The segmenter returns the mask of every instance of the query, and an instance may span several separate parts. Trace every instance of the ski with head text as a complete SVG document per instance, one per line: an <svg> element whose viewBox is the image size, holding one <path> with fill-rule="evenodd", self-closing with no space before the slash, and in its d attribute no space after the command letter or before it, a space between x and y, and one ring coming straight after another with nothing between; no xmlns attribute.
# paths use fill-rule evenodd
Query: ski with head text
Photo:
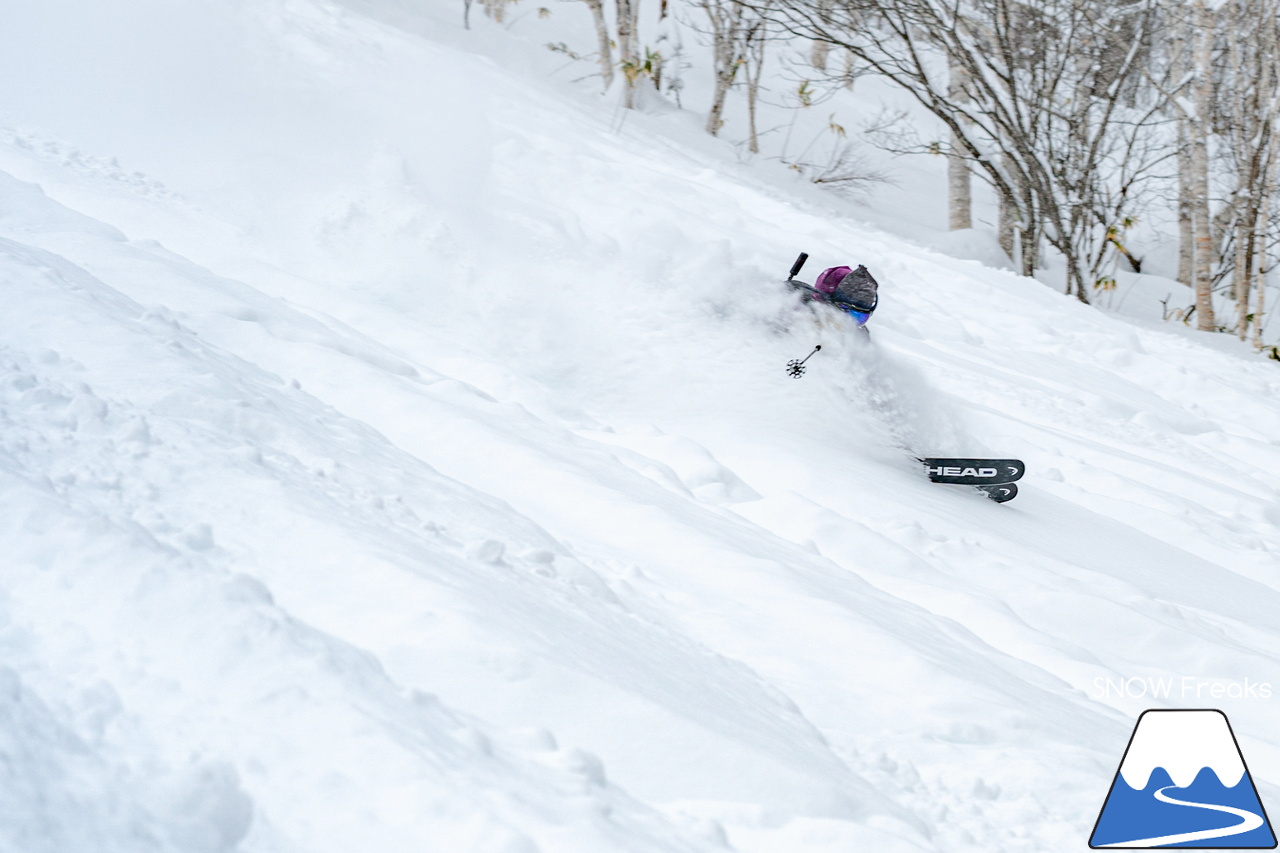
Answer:
<svg viewBox="0 0 1280 853"><path fill-rule="evenodd" d="M998 503L1003 503L1011 500L1018 495L1018 488L1015 482L1005 484L981 485L974 487L979 491L983 493L988 498Z"/></svg>
<svg viewBox="0 0 1280 853"><path fill-rule="evenodd" d="M925 467L930 480L937 483L964 485L1000 485L1012 483L1020 479L1025 472L1025 465L1021 460L1013 459L979 458L923 458L919 460Z"/></svg>

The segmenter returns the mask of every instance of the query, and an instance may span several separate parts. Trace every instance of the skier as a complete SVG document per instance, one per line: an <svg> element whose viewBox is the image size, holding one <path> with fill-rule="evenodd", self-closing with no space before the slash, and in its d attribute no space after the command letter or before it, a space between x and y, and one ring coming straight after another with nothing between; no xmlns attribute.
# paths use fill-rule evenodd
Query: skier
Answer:
<svg viewBox="0 0 1280 853"><path fill-rule="evenodd" d="M853 271L847 266L828 268L820 274L814 285L814 290L826 295L826 302L847 313L861 326L866 324L876 307L878 300L878 284L864 265L858 265Z"/></svg>
<svg viewBox="0 0 1280 853"><path fill-rule="evenodd" d="M796 279L809 255L801 252L792 267L784 284L800 295L800 305L824 304L851 316L864 337L871 334L865 325L878 304L878 283L863 264L853 268L842 266L825 269L811 285ZM931 482L975 487L996 503L1008 502L1019 493L1015 482L1023 476L1026 467L1020 459L915 457L924 466ZM810 359L824 348L819 343L803 358L792 359L787 364L787 374L797 379L804 376ZM828 326L825 318L839 318L819 309L814 312L819 326Z"/></svg>
<svg viewBox="0 0 1280 853"><path fill-rule="evenodd" d="M792 288L801 292L804 302L817 302L830 305L848 314L861 327L865 325L878 304L878 283L864 265L858 265L855 270L847 266L832 267L823 271L811 286L794 278L807 258L803 252L797 260L787 281Z"/></svg>

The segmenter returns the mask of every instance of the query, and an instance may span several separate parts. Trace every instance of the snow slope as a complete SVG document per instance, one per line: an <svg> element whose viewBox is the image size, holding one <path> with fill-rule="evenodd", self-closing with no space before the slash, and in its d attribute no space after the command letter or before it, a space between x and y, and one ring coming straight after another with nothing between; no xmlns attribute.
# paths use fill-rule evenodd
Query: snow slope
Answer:
<svg viewBox="0 0 1280 853"><path fill-rule="evenodd" d="M1006 273L932 253L874 228L776 170L740 163L689 114L658 109L626 116L553 76L537 42L492 26L460 31L453 6L285 0L96 3L16 3L4 32L0 143L2 590L0 850L328 851L1069 850L1085 843L1135 717L1146 706L1224 708L1265 801L1275 798L1280 758L1271 705L1279 688L1280 372L1222 342L1127 323ZM800 248L820 265L863 261L884 284L871 342L797 313L775 282ZM1013 454L1029 463L1021 497L1007 506L923 481L910 454ZM1181 692L1162 700L1099 691L1100 682L1143 677L1171 679ZM1271 684L1270 699L1210 692L1244 680ZM782 368L822 344L799 382Z"/></svg>

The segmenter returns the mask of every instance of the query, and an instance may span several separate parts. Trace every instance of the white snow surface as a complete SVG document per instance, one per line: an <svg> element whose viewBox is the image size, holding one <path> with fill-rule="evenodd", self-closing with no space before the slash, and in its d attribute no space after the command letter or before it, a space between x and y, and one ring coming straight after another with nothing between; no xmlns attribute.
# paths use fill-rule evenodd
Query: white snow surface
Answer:
<svg viewBox="0 0 1280 853"><path fill-rule="evenodd" d="M1280 790L1280 619L1280 368L1226 339L1125 320L1003 271L939 254L865 224L863 214L701 134L699 116L655 105L631 115L559 73L542 31L476 20L465 32L454 4L309 0L13 0L0 32L0 799L0 851L545 852L562 851L1046 851L1082 849L1145 697L1097 690L1110 679L1269 683L1269 695L1214 699L1229 714L1265 803ZM865 262L883 285L870 341L796 311L777 282L802 248L812 267ZM911 455L1018 456L1029 470L1009 505L926 481ZM560 38L590 39L586 8L552 6ZM783 369L822 343L800 381ZM1165 706L1207 707L1204 694L1161 700Z"/></svg>
<svg viewBox="0 0 1280 853"><path fill-rule="evenodd" d="M1128 785L1136 790L1145 790L1151 774L1157 767L1163 767L1178 788L1189 787L1202 769L1210 767L1224 786L1235 787L1245 774L1246 769L1225 716L1217 710L1152 710L1144 713L1139 721L1120 767L1120 773Z"/></svg>

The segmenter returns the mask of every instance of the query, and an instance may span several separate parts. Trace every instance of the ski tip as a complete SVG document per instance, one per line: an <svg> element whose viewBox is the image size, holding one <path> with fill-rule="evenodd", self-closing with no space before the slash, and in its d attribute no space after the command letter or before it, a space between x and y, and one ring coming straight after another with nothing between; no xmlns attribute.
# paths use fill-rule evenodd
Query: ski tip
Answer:
<svg viewBox="0 0 1280 853"><path fill-rule="evenodd" d="M1014 483L1008 483L996 485L982 485L974 487L994 502L1001 503L1008 502L1017 496L1018 492L1018 486Z"/></svg>

